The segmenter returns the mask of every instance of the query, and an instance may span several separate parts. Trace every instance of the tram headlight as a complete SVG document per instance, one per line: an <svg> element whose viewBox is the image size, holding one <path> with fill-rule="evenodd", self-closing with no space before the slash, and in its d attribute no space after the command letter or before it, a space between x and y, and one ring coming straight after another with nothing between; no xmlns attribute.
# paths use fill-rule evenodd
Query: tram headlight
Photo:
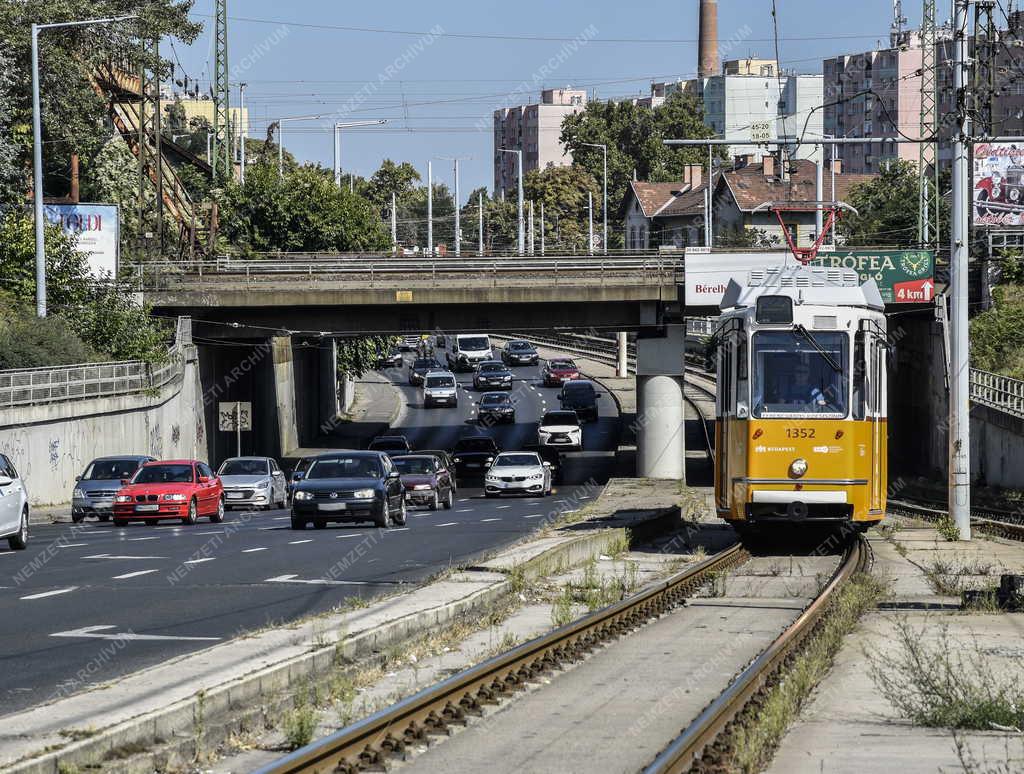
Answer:
<svg viewBox="0 0 1024 774"><path fill-rule="evenodd" d="M804 476L807 471L808 465L806 460L802 458L796 458L791 464L789 468L790 476L794 478L800 478Z"/></svg>

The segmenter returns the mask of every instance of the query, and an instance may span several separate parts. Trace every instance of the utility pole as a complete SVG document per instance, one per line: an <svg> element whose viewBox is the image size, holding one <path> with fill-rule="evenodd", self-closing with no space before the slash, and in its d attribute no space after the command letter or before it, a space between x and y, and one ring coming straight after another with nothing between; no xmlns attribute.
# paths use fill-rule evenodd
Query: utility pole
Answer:
<svg viewBox="0 0 1024 774"><path fill-rule="evenodd" d="M592 147L601 148L603 153L603 253L608 254L608 172L607 165L608 151L607 144L593 143L580 143L583 145Z"/></svg>
<svg viewBox="0 0 1024 774"><path fill-rule="evenodd" d="M375 120L348 122L336 122L334 125L334 159L333 168L335 184L340 190L342 173L341 170L341 129L360 127L382 125L387 123L387 119L381 119ZM354 172L349 175L350 183L350 192L354 192Z"/></svg>
<svg viewBox="0 0 1024 774"><path fill-rule="evenodd" d="M239 114L240 154L240 182L244 185L245 181L246 163L246 142L248 131L248 124L246 116L244 98L247 84L243 81L239 86L240 99Z"/></svg>
<svg viewBox="0 0 1024 774"><path fill-rule="evenodd" d="M588 254L592 256L594 252L593 247L593 196L591 191L588 191Z"/></svg>
<svg viewBox="0 0 1024 774"><path fill-rule="evenodd" d="M518 255L522 256L525 254L525 234L524 211L523 186L523 172L522 151L518 149L510 149L500 148L499 151L509 153L515 153L518 157Z"/></svg>
<svg viewBox="0 0 1024 774"><path fill-rule="evenodd" d="M230 97L227 34L227 0L215 0L214 44L215 42L213 96L214 104L213 127L214 137L211 164L215 180L219 156L223 159L225 174L230 175L231 169L230 136Z"/></svg>
<svg viewBox="0 0 1024 774"><path fill-rule="evenodd" d="M544 205L543 198L540 203L540 253L542 257L545 255L545 228Z"/></svg>
<svg viewBox="0 0 1024 774"><path fill-rule="evenodd" d="M455 232L454 236L455 244L455 254L457 257L461 255L461 234L460 211L459 165L459 158L453 159L454 169L455 225Z"/></svg>
<svg viewBox="0 0 1024 774"><path fill-rule="evenodd" d="M953 49L954 56L953 71L957 115L953 142L951 250L950 259L950 335L949 464L949 512L959 531L961 540L971 540L970 505L969 369L968 306L968 208L972 205L969 196L968 140L970 131L966 101L969 76L967 42L968 0L954 0Z"/></svg>
<svg viewBox="0 0 1024 774"><path fill-rule="evenodd" d="M532 198L529 203L528 224L528 252L530 256L534 256L535 250L534 212L534 203Z"/></svg>
<svg viewBox="0 0 1024 774"><path fill-rule="evenodd" d="M397 227L396 194L393 192L391 196L391 238L393 247L397 248Z"/></svg>
<svg viewBox="0 0 1024 774"><path fill-rule="evenodd" d="M433 204L432 161L428 161L428 181L427 204L428 247L428 251L429 255L433 256Z"/></svg>
<svg viewBox="0 0 1024 774"><path fill-rule="evenodd" d="M479 232L478 237L478 253L481 258L484 254L484 209L483 194L482 192L478 194L478 228Z"/></svg>

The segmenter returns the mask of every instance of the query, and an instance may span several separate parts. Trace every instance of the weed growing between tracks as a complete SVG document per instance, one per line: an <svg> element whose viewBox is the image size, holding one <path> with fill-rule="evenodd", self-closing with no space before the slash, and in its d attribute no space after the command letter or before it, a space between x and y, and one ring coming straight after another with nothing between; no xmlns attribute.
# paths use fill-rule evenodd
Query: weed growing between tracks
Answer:
<svg viewBox="0 0 1024 774"><path fill-rule="evenodd" d="M966 590L974 588L974 584L969 582L968 578L980 576L991 576L996 568L996 563L982 559L975 559L971 561L962 561L955 557L951 559L937 558L923 568L925 578L936 594L951 596L959 596Z"/></svg>
<svg viewBox="0 0 1024 774"><path fill-rule="evenodd" d="M763 700L755 710L745 712L745 722L738 725L732 739L729 768L749 774L760 771L768 764L782 737L814 687L826 676L845 636L853 630L861 616L875 605L886 591L886 584L867 574L857 574L838 594L829 610L808 641L777 681L767 691Z"/></svg>
<svg viewBox="0 0 1024 774"><path fill-rule="evenodd" d="M973 730L1007 730L1024 728L1024 688L1018 675L1001 675L991 670L987 658L976 639L968 646L951 638L947 624L941 624L933 645L925 637L925 629L917 629L906 619L897 619L896 624L896 644L882 658L868 654L871 676L877 688L902 716L921 726Z"/></svg>

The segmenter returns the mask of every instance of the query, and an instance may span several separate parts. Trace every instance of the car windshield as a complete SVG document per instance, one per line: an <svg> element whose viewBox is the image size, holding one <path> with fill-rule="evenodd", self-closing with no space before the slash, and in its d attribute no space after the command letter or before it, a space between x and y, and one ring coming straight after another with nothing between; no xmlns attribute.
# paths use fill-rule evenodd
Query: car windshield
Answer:
<svg viewBox="0 0 1024 774"><path fill-rule="evenodd" d="M576 413L571 411L552 411L546 413L543 418L541 424L545 426L552 425L578 425L578 417Z"/></svg>
<svg viewBox="0 0 1024 774"><path fill-rule="evenodd" d="M98 480L118 480L130 478L138 468L140 462L132 459L120 459L116 460L105 460L95 461L90 464L82 478L87 481Z"/></svg>
<svg viewBox="0 0 1024 774"><path fill-rule="evenodd" d="M458 340L458 346L460 350L469 351L480 351L489 349L489 343L487 338L482 336L475 337L460 337Z"/></svg>
<svg viewBox="0 0 1024 774"><path fill-rule="evenodd" d="M224 462L218 471L221 476L240 475L267 475L270 473L268 461L259 459L231 459Z"/></svg>
<svg viewBox="0 0 1024 774"><path fill-rule="evenodd" d="M493 463L495 467L528 466L539 466L541 463L538 456L532 453L524 453L520 454L504 454L499 456Z"/></svg>
<svg viewBox="0 0 1024 774"><path fill-rule="evenodd" d="M565 370L568 369L575 369L576 367L573 361L569 360L553 360L549 362L549 367L553 369Z"/></svg>
<svg viewBox="0 0 1024 774"><path fill-rule="evenodd" d="M426 379L426 387L431 388L455 388L455 378L448 376L436 376L434 377L430 377Z"/></svg>
<svg viewBox="0 0 1024 774"><path fill-rule="evenodd" d="M485 364L480 367L480 373L488 373L503 372L506 370L503 365L499 364Z"/></svg>
<svg viewBox="0 0 1024 774"><path fill-rule="evenodd" d="M293 471L293 477L295 473L305 473L308 469L313 461L312 458L303 458L298 461Z"/></svg>
<svg viewBox="0 0 1024 774"><path fill-rule="evenodd" d="M815 332L810 335L813 341L798 331L762 331L754 334L752 346L752 380L753 415L758 418L804 414L844 417L847 412L848 372L848 336L841 332Z"/></svg>
<svg viewBox="0 0 1024 774"><path fill-rule="evenodd" d="M381 465L378 459L374 457L338 457L319 458L313 461L306 478L312 480L358 478L379 478L381 474Z"/></svg>
<svg viewBox="0 0 1024 774"><path fill-rule="evenodd" d="M563 386L563 394L574 398L583 397L587 397L593 395L595 391L593 385L588 383L570 383Z"/></svg>
<svg viewBox="0 0 1024 774"><path fill-rule="evenodd" d="M532 345L526 342L510 342L507 348L511 351L523 351L523 352L532 350Z"/></svg>
<svg viewBox="0 0 1024 774"><path fill-rule="evenodd" d="M372 450L396 450L408 448L408 444L404 439L394 438L378 438L371 443L369 448Z"/></svg>
<svg viewBox="0 0 1024 774"><path fill-rule="evenodd" d="M400 473L409 474L430 474L436 472L436 459L432 457L409 457L405 458L397 458L393 459L394 464Z"/></svg>
<svg viewBox="0 0 1024 774"><path fill-rule="evenodd" d="M413 366L414 370L428 370L440 368L440 363L435 359L432 358L428 359L416 359Z"/></svg>
<svg viewBox="0 0 1024 774"><path fill-rule="evenodd" d="M473 438L459 440L455 447L455 452L495 452L496 446L493 440L489 438Z"/></svg>
<svg viewBox="0 0 1024 774"><path fill-rule="evenodd" d="M192 483L194 479L193 465L181 464L162 464L141 467L131 483L138 484L183 483Z"/></svg>
<svg viewBox="0 0 1024 774"><path fill-rule="evenodd" d="M509 396L503 393L499 394L485 394L481 399L481 405L505 405L510 404L511 401Z"/></svg>

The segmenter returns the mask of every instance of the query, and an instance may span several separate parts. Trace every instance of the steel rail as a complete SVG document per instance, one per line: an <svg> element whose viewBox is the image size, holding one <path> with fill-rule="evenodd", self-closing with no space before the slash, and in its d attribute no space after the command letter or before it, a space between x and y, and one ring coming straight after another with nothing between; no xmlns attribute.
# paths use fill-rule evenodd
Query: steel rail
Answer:
<svg viewBox="0 0 1024 774"><path fill-rule="evenodd" d="M838 591L846 585L854 575L867 569L870 562L870 552L866 541L859 536L848 545L843 561L827 586L803 612L771 645L734 679L727 689L708 705L695 720L644 769L644 774L671 774L690 771L694 766L705 762L714 763L714 758L723 751L724 736L733 722L738 719L748 705L784 668L787 660L812 634L836 597Z"/></svg>
<svg viewBox="0 0 1024 774"><path fill-rule="evenodd" d="M482 705L497 703L499 697L510 695L560 664L578 660L602 641L624 634L676 606L710 579L746 560L747 554L738 543L630 597L456 674L356 723L338 731L259 769L257 774L325 774L329 772L354 772L369 769L380 770L389 756L400 756L408 745L419 743L431 734L444 734L448 725L466 723L466 716L482 714Z"/></svg>
<svg viewBox="0 0 1024 774"><path fill-rule="evenodd" d="M971 527L976 527L982 532L1019 541L1024 541L1024 514L1020 511L1014 511L981 507L971 507ZM948 515L948 510L919 502L891 499L887 499L887 509L897 514L936 522Z"/></svg>

